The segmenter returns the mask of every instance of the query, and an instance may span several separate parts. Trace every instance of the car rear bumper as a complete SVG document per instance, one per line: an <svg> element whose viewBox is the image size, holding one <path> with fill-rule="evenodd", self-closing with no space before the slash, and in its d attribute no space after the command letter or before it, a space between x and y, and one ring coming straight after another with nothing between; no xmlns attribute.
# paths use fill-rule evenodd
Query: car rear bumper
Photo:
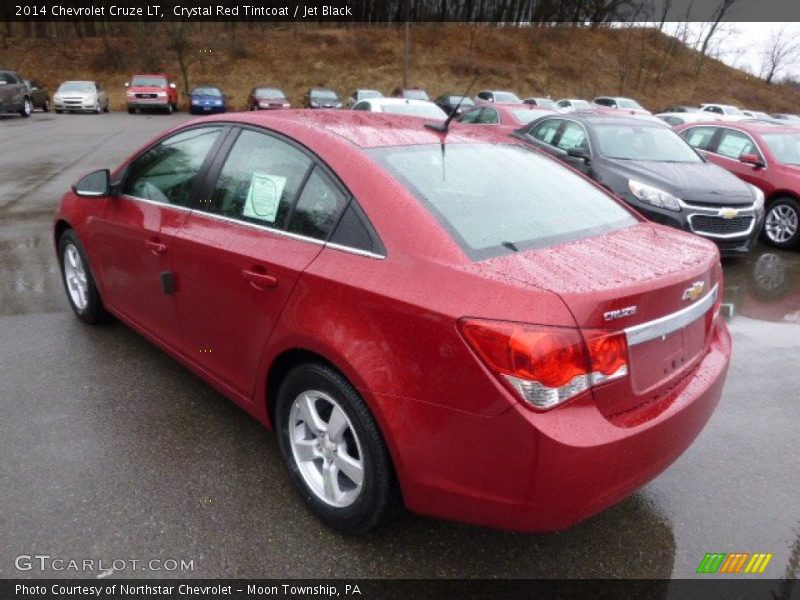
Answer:
<svg viewBox="0 0 800 600"><path fill-rule="evenodd" d="M404 425L393 432L393 447L400 449L398 467L406 504L413 511L433 516L506 529L543 532L566 528L624 499L667 468L696 438L719 402L732 350L727 326L720 319L708 354L669 396L649 405L631 410L622 418L628 426L613 423L598 411L591 396L587 394L558 409L543 413L533 412L517 402L501 416L487 417L455 412L451 409L410 401L401 409Z"/></svg>
<svg viewBox="0 0 800 600"><path fill-rule="evenodd" d="M161 98L157 99L144 99L132 101L127 101L127 109L141 109L156 108L165 109L170 106L169 100L165 98Z"/></svg>

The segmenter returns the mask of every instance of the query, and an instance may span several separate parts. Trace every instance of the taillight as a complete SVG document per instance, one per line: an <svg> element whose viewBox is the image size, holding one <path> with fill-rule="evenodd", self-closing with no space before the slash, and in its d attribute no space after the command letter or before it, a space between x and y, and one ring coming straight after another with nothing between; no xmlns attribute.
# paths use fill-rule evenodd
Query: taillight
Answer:
<svg viewBox="0 0 800 600"><path fill-rule="evenodd" d="M595 385L628 375L627 343L624 333L599 330L581 330L569 328L544 327L515 323L473 319L465 319L460 322L461 330L467 342L492 371L501 376L515 389L526 402L539 409L548 409L563 403Z"/></svg>

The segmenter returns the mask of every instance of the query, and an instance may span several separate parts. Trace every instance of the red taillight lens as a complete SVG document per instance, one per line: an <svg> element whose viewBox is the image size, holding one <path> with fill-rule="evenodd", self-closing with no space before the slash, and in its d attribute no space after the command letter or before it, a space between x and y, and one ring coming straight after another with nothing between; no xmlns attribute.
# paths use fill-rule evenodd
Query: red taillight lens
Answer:
<svg viewBox="0 0 800 600"><path fill-rule="evenodd" d="M592 386L627 374L627 345L624 333L610 333L605 331L533 326L523 324L471 319L460 321L461 331L469 344L492 371L504 377L528 403L538 408L550 408L566 401Z"/></svg>

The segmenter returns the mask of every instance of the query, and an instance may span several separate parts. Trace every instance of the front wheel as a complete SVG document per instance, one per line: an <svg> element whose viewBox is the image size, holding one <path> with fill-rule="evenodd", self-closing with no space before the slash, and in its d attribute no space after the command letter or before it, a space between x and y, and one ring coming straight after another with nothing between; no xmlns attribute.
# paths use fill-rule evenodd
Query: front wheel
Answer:
<svg viewBox="0 0 800 600"><path fill-rule="evenodd" d="M45 101L43 108L43 112L49 113L51 109L51 106L49 98L46 98Z"/></svg>
<svg viewBox="0 0 800 600"><path fill-rule="evenodd" d="M23 102L22 108L20 110L20 115L24 118L30 117L33 111L33 105L31 99L26 97Z"/></svg>
<svg viewBox="0 0 800 600"><path fill-rule="evenodd" d="M400 493L389 454L374 419L358 393L340 373L322 363L309 363L297 367L289 373L281 385L276 402L275 418L281 452L287 465L292 482L309 508L331 528L350 534L361 534L380 526L396 513L400 505Z"/></svg>
<svg viewBox="0 0 800 600"><path fill-rule="evenodd" d="M800 203L792 197L781 197L770 203L767 209L762 237L769 243L780 248L791 248L797 246L800 242Z"/></svg>
<svg viewBox="0 0 800 600"><path fill-rule="evenodd" d="M66 230L60 238L58 247L62 279L71 307L78 318L87 324L93 324L107 320L108 314L104 308L95 283L83 246L73 230Z"/></svg>

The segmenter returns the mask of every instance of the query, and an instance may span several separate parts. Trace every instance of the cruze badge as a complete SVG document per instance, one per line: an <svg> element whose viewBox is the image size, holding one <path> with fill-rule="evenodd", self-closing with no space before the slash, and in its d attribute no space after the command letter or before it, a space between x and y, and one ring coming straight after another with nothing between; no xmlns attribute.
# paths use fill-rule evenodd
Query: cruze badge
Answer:
<svg viewBox="0 0 800 600"><path fill-rule="evenodd" d="M690 287L683 291L682 300L696 300L702 295L705 285L703 281L698 281L693 283Z"/></svg>
<svg viewBox="0 0 800 600"><path fill-rule="evenodd" d="M732 219L736 217L739 213L738 209L728 208L723 208L719 210L719 216L724 219Z"/></svg>
<svg viewBox="0 0 800 600"><path fill-rule="evenodd" d="M602 315L605 321L609 321L629 316L636 314L637 310L637 306L631 306L606 312Z"/></svg>

